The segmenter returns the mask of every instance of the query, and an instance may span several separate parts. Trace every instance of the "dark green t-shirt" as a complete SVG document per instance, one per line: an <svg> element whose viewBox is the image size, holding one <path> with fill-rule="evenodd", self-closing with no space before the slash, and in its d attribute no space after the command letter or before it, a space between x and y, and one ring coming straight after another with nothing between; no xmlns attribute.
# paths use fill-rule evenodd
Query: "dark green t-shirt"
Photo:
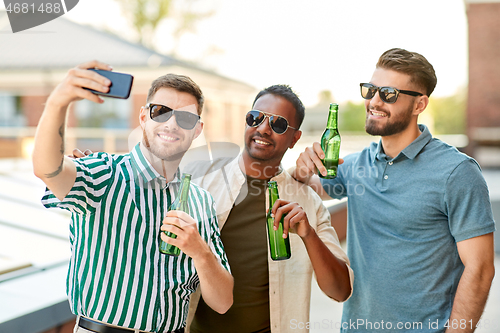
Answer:
<svg viewBox="0 0 500 333"><path fill-rule="evenodd" d="M241 193L237 199L221 231L221 237L228 259L234 279L234 301L232 307L223 315L219 314L211 309L201 298L190 328L191 333L209 332L230 333L270 332L269 289L269 283L266 220L265 195L267 180L254 179L247 176L248 194Z"/></svg>

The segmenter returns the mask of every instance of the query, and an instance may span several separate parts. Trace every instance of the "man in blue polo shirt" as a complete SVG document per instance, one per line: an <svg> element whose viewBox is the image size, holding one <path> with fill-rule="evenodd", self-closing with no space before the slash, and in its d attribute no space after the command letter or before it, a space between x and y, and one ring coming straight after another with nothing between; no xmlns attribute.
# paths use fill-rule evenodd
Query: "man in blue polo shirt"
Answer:
<svg viewBox="0 0 500 333"><path fill-rule="evenodd" d="M425 110L437 81L433 67L422 55L401 49L391 49L382 54L370 82L361 84L361 95L366 101L366 133L382 136L379 143L373 143L362 151L346 156L335 179L320 179L315 173L327 174L321 160L325 156L318 142L301 154L292 175L297 179L310 185L324 198L348 198L348 223L347 246L352 268L356 275L352 297L345 303L342 321L342 332L439 332L448 331L473 332L482 314L494 274L493 232L495 228L487 186L476 161L432 136L427 127L418 123L418 115Z"/></svg>

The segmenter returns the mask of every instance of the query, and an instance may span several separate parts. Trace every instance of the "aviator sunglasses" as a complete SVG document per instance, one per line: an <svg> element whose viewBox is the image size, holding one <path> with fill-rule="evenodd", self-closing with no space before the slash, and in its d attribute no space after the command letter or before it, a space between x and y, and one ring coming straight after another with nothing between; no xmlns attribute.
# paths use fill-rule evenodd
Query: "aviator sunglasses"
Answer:
<svg viewBox="0 0 500 333"><path fill-rule="evenodd" d="M399 94L404 94L412 96L423 96L423 94L418 92L406 90L402 90L391 87L378 87L370 83L360 83L361 92L361 96L365 99L372 99L375 95L378 90L380 99L386 103L391 104L395 103L397 101Z"/></svg>
<svg viewBox="0 0 500 333"><path fill-rule="evenodd" d="M177 125L183 129L190 130L194 128L201 117L199 115L186 111L173 110L173 109L163 105L157 104L148 103L145 107L150 109L150 117L153 121L161 123L168 121L175 113L175 117Z"/></svg>
<svg viewBox="0 0 500 333"><path fill-rule="evenodd" d="M288 125L287 119L281 116L275 115L268 115L260 111L256 110L252 110L247 113L246 118L246 122L248 126L252 127L256 127L263 123L264 119L269 117L269 124L271 128L275 133L280 134L284 134L289 127L296 130L298 129Z"/></svg>

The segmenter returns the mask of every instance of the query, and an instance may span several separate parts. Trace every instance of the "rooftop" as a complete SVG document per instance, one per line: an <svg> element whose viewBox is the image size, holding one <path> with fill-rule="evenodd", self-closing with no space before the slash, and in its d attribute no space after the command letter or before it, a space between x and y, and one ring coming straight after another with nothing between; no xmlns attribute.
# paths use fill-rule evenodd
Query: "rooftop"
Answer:
<svg viewBox="0 0 500 333"><path fill-rule="evenodd" d="M221 75L209 69L177 58L162 54L138 44L130 42L114 34L96 29L90 26L77 23L61 17L34 28L16 33L11 33L10 23L6 11L0 11L0 44L2 48L0 55L0 72L23 71L35 70L40 71L59 69L66 70L80 63L95 59L111 64L116 68L147 67L153 68L169 66L178 66L192 69L242 84L244 83Z"/></svg>

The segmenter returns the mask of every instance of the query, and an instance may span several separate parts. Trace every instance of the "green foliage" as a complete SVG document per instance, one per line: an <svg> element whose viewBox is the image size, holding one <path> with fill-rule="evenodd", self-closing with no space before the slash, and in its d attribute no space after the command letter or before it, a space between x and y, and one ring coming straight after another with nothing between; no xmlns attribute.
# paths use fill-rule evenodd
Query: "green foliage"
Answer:
<svg viewBox="0 0 500 333"><path fill-rule="evenodd" d="M437 98L431 97L428 108L426 112L430 112L434 121L434 128L435 134L466 134L466 117L467 97L465 88L460 88L454 95L445 97Z"/></svg>
<svg viewBox="0 0 500 333"><path fill-rule="evenodd" d="M183 34L190 32L195 33L197 22L214 14L213 11L199 12L195 6L200 0L117 0L117 2L122 8L123 13L132 24L135 31L138 35L138 42L149 48L155 48L154 41L154 35L161 21L170 18L174 20L175 24L175 28L172 34L176 45L173 51L174 54L180 38Z"/></svg>
<svg viewBox="0 0 500 333"><path fill-rule="evenodd" d="M365 132L364 125L365 125L366 113L364 102L355 103L350 101L344 104L339 105L339 131L356 132Z"/></svg>
<svg viewBox="0 0 500 333"><path fill-rule="evenodd" d="M139 42L144 45L150 47L152 46L152 34L156 29L161 20L169 16L171 7L171 0L120 0L118 2L122 7L124 13L131 21L134 27L139 36Z"/></svg>

